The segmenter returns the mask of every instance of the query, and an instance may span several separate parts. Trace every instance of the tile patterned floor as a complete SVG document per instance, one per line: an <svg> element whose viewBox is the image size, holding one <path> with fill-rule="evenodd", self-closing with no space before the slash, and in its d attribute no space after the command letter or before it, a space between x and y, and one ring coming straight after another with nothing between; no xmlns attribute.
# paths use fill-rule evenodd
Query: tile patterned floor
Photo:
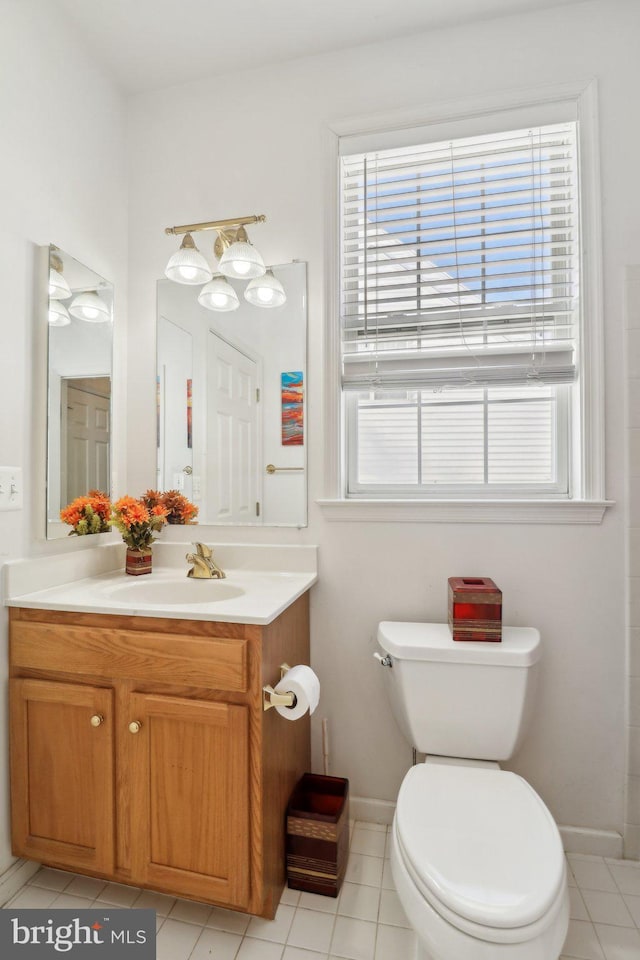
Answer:
<svg viewBox="0 0 640 960"><path fill-rule="evenodd" d="M412 956L414 939L395 892L390 870L388 828L361 821L351 825L350 857L346 877L338 900L285 889L275 920L268 921L209 906L43 867L5 906L44 907L150 907L157 911L157 960L348 960L407 960ZM640 960L640 863L568 854L571 907L571 923L561 960Z"/></svg>

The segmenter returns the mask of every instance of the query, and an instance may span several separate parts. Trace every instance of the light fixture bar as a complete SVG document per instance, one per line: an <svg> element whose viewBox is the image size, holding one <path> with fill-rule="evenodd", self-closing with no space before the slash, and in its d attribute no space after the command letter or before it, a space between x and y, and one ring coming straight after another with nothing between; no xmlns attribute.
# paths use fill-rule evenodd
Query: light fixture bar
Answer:
<svg viewBox="0 0 640 960"><path fill-rule="evenodd" d="M266 215L253 215L244 217L205 222L169 227L165 228L165 234L170 235L178 235L207 230L219 230L226 227L239 226L256 223L261 223L266 221Z"/></svg>

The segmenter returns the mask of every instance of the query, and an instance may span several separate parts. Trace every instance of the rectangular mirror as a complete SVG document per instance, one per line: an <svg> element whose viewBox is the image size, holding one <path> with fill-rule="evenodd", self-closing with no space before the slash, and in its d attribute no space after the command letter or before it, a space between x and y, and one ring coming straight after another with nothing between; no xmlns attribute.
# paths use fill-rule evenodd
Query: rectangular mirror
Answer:
<svg viewBox="0 0 640 960"><path fill-rule="evenodd" d="M246 302L243 282L229 280L239 296L240 307L230 312L216 312L198 304L198 288L160 279L157 291L157 490L177 489L199 506L199 523L301 526L307 525L305 393L306 389L306 332L307 322L306 263L295 262L271 268L288 297L283 305L265 309Z"/></svg>
<svg viewBox="0 0 640 960"><path fill-rule="evenodd" d="M68 536L70 527L59 520L60 509L94 488L111 494L111 433L113 285L93 271L52 244L49 249L48 334L47 491L47 539Z"/></svg>

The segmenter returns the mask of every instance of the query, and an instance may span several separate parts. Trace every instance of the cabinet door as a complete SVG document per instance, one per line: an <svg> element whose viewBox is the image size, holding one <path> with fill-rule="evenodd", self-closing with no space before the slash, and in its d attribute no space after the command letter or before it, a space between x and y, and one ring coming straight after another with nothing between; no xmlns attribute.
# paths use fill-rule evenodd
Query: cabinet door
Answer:
<svg viewBox="0 0 640 960"><path fill-rule="evenodd" d="M128 743L133 782L132 839L134 870L132 881L198 898L246 908L249 895L249 830L248 709L244 706L144 694L131 694Z"/></svg>
<svg viewBox="0 0 640 960"><path fill-rule="evenodd" d="M11 699L11 780L13 853L51 864L106 873L112 872L114 861L114 811L113 690L32 679L14 679L10 681Z"/></svg>

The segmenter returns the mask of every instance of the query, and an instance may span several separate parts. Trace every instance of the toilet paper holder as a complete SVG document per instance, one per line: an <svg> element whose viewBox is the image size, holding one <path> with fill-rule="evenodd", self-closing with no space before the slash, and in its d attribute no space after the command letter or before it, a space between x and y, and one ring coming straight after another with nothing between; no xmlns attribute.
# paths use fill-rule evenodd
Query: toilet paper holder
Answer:
<svg viewBox="0 0 640 960"><path fill-rule="evenodd" d="M294 707L297 702L296 696L293 692L277 693L271 685L265 685L263 688L263 710L266 711L272 707L279 706ZM286 663L280 664L280 680L292 668Z"/></svg>

